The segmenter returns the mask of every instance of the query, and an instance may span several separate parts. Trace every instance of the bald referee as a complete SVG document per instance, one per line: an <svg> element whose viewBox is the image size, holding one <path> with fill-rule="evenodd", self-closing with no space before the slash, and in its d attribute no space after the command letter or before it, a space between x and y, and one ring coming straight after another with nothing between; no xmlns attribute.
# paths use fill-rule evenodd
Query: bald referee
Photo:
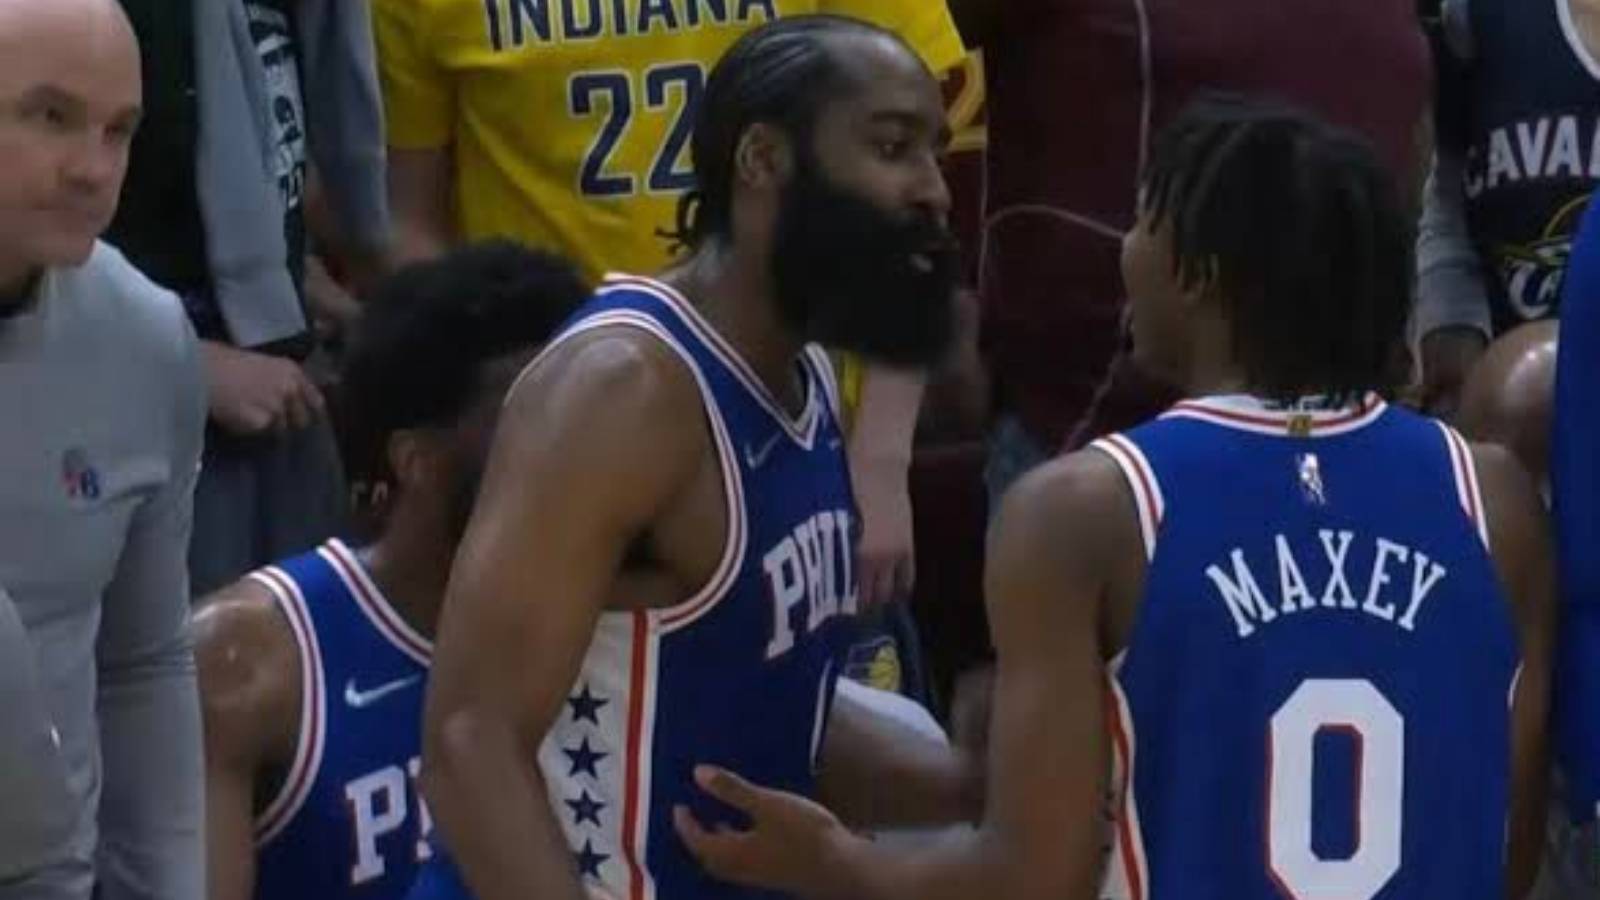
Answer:
<svg viewBox="0 0 1600 900"><path fill-rule="evenodd" d="M0 442L0 899L13 900L199 900L202 891L200 724L188 630L187 542L204 416L203 386L193 338L178 299L149 282L111 248L96 241L115 211L141 102L139 53L129 25L113 0L0 0L0 416L5 436Z"/></svg>

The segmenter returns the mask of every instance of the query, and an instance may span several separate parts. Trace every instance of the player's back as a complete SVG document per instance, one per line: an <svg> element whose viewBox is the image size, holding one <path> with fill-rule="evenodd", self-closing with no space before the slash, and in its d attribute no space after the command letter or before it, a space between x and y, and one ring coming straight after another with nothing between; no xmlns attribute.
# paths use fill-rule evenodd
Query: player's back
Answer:
<svg viewBox="0 0 1600 900"><path fill-rule="evenodd" d="M430 852L426 839L430 822L415 784L420 768L420 717L432 644L409 627L381 594L354 552L336 539L307 554L249 575L270 591L293 631L301 662L301 715L295 756L256 823L257 863L256 897L260 900L337 900L346 896L383 900L405 897L419 864Z"/></svg>
<svg viewBox="0 0 1600 900"><path fill-rule="evenodd" d="M1118 801L1117 849L1108 871L1109 896L1233 900L1501 897L1503 892L1510 767L1510 699L1519 661L1513 618L1487 549L1487 527L1468 445L1445 426L1370 399L1344 411L1282 411L1245 397L1186 402L1152 424L1096 444L1124 469L1152 557L1127 650L1112 662L1112 736L1119 774L1133 772Z"/></svg>

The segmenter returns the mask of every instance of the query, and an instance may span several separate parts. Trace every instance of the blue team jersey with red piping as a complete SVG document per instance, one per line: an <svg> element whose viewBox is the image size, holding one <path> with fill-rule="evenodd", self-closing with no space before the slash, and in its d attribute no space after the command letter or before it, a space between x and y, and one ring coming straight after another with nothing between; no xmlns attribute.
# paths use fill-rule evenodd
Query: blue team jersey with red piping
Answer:
<svg viewBox="0 0 1600 900"><path fill-rule="evenodd" d="M270 591L295 635L301 666L302 704L296 753L279 790L257 821L256 899L261 900L402 899L411 886L419 863L431 853L427 840L430 823L415 785L419 770L421 710L432 647L397 614L378 590L355 553L336 539L311 552L247 576Z"/></svg>
<svg viewBox="0 0 1600 900"><path fill-rule="evenodd" d="M1145 585L1128 645L1109 667L1109 700L1116 790L1114 846L1103 897L1164 900L1429 900L1502 898L1510 771L1510 703L1520 659L1511 612L1488 553L1482 504L1468 444L1446 426L1371 399L1345 410L1279 409L1244 396L1185 402L1147 426L1093 444L1120 466L1134 498L1149 559Z"/></svg>
<svg viewBox="0 0 1600 900"><path fill-rule="evenodd" d="M537 756L553 814L564 829L580 878L620 900L714 900L776 896L714 881L690 858L671 825L672 808L686 804L705 824L743 824L734 812L706 798L692 783L692 767L700 762L724 766L759 783L805 795L813 795L815 766L857 600L853 560L858 520L846 466L833 376L825 353L811 348L796 363L807 401L798 417L786 413L745 364L684 297L659 282L613 275L555 341L599 329L635 329L668 346L693 376L701 391L707 427L721 468L729 527L722 560L712 580L693 597L670 609L603 614L569 699ZM411 896L415 900L454 900L470 896L442 854L424 869Z"/></svg>

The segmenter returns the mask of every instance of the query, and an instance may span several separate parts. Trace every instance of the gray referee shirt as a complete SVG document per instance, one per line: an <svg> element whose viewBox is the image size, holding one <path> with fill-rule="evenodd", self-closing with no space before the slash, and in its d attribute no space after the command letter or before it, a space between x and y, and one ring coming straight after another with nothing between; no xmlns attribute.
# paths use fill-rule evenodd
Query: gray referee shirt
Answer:
<svg viewBox="0 0 1600 900"><path fill-rule="evenodd" d="M0 638L0 900L86 900L97 883L101 900L200 900L203 894L201 725L190 638L186 557L205 415L204 386L195 342L179 300L142 277L114 248L101 243L84 266L45 272L34 307L0 326Z"/></svg>

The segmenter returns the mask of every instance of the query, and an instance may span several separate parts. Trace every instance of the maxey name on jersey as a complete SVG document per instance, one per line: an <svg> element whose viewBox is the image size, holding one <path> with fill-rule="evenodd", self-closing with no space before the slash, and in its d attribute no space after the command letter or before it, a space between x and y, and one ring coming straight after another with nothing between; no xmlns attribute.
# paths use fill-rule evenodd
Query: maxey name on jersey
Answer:
<svg viewBox="0 0 1600 900"><path fill-rule="evenodd" d="M1298 550L1285 534L1276 534L1271 548L1232 549L1227 559L1209 565L1204 572L1236 626L1239 639L1248 638L1280 618L1302 614L1356 613L1373 617L1413 632L1424 602L1445 577L1448 571L1422 551L1382 537L1364 538L1359 542L1373 549L1371 569L1351 574L1346 571L1350 550L1358 535L1351 530L1318 530L1315 547L1301 543ZM1313 593L1299 561L1314 557L1325 561L1330 573L1321 588ZM1255 572L1268 565L1261 578Z"/></svg>

